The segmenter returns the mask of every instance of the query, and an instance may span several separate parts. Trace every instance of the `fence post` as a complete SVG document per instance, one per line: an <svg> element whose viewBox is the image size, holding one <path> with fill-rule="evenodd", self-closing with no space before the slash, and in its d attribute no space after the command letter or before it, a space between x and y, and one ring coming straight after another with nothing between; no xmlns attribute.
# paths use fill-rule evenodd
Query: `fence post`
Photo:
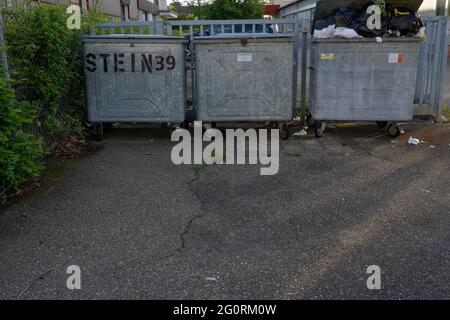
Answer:
<svg viewBox="0 0 450 320"><path fill-rule="evenodd" d="M310 20L301 20L302 45L302 49L301 72L301 111L302 123L305 122L307 117L306 112L306 90L307 72L308 40L308 36L310 29Z"/></svg>
<svg viewBox="0 0 450 320"><path fill-rule="evenodd" d="M1 13L0 16L0 46L1 54L0 58L2 61L2 66L4 77L7 79L11 78L10 77L7 54L6 50L6 46L4 34L3 25L3 18Z"/></svg>

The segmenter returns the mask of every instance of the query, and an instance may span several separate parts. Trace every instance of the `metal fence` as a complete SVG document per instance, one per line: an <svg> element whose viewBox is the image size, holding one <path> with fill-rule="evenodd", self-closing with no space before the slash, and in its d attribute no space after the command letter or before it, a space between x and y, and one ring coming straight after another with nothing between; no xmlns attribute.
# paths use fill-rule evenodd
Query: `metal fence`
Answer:
<svg viewBox="0 0 450 320"><path fill-rule="evenodd" d="M165 25L161 22L156 21L154 22L144 22L133 21L129 22L102 22L95 25L90 28L90 35L100 35L123 34L134 34L138 35L151 34L157 34L161 35L164 34L164 29Z"/></svg>
<svg viewBox="0 0 450 320"><path fill-rule="evenodd" d="M303 56L307 56L306 47L306 37L302 37L301 22L297 19L275 19L273 20L197 20L157 22L104 22L98 24L90 30L91 35L130 34L142 35L152 34L156 35L181 36L191 39L197 36L207 36L230 33L244 33L248 34L267 33L295 33L296 48L300 48L299 43L303 41L300 53L301 61L305 63ZM431 115L438 119L440 118L440 108L442 104L446 78L448 41L447 36L447 17L423 17L426 28L426 39L421 47L419 69L416 86L415 101L415 115ZM305 88L308 84L305 68L299 68L301 72L299 76L299 98L306 100L305 96L307 91ZM193 58L195 54L193 46L189 45L187 55L187 66L192 72L190 77L194 76ZM0 57L3 64L3 73L8 74L8 67L6 54L3 50ZM20 54L12 51L7 54ZM193 86L194 81L187 79ZM0 43L3 37L0 33ZM297 78L292 81L297 82Z"/></svg>
<svg viewBox="0 0 450 320"><path fill-rule="evenodd" d="M196 36L210 36L218 34L235 33L246 33L250 34L265 33L294 33L298 32L298 23L296 20L286 19L273 19L271 20L263 19L247 20L199 20L177 21L167 21L167 34L172 35L176 33L179 35L184 34L189 34L191 37Z"/></svg>
<svg viewBox="0 0 450 320"><path fill-rule="evenodd" d="M449 44L447 40L447 27L448 21L447 17L434 17L424 17L423 19L426 29L426 38L421 47L419 59L419 70L417 80L415 98L415 115L433 115L438 121L440 118L440 107L442 104L446 78L447 60L448 48Z"/></svg>
<svg viewBox="0 0 450 320"><path fill-rule="evenodd" d="M54 106L47 101L42 101L37 97L41 94L28 78L30 70L35 66L41 65L46 62L45 57L38 55L29 55L24 49L8 45L8 33L5 24L8 24L7 17L0 16L0 55L2 76L10 81L10 85L14 92L14 99L17 101L30 103L31 108L36 110L37 121L26 125L26 130L42 140L45 148L49 148L55 143L58 138L53 130L49 130L42 122L41 116L49 111L50 107L52 110L52 119L57 127L64 131L68 121L76 121L74 116L78 117L84 113L84 108L83 99L80 99L83 95L81 83L81 74L74 79L68 79L65 85L67 89L67 94L64 94L56 101ZM74 71L79 64L80 57L75 50L69 61ZM27 71L23 73L24 65ZM44 77L41 81L45 81Z"/></svg>
<svg viewBox="0 0 450 320"><path fill-rule="evenodd" d="M6 50L3 50L3 49L5 45L5 40L3 28L3 17L0 13L0 55L2 71L3 75L5 78L9 78L10 76L9 72L9 68Z"/></svg>

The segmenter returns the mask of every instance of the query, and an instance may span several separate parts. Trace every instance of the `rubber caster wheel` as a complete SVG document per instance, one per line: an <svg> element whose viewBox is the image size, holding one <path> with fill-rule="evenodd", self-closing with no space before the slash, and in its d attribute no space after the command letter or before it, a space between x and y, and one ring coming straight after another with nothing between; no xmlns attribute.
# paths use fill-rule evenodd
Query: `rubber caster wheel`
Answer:
<svg viewBox="0 0 450 320"><path fill-rule="evenodd" d="M280 123L279 126L280 138L283 140L288 140L290 136L287 123Z"/></svg>
<svg viewBox="0 0 450 320"><path fill-rule="evenodd" d="M310 128L314 127L315 123L312 117L312 115L308 115L306 118L306 120L305 120L308 127L312 127Z"/></svg>
<svg viewBox="0 0 450 320"><path fill-rule="evenodd" d="M384 129L388 126L388 122L386 121L377 121L377 123L376 121L377 125L380 129Z"/></svg>
<svg viewBox="0 0 450 320"><path fill-rule="evenodd" d="M95 140L100 141L102 141L104 137L103 123L96 123L94 126L94 134Z"/></svg>
<svg viewBox="0 0 450 320"><path fill-rule="evenodd" d="M189 127L189 123L188 122L185 122L181 123L179 127L182 129L188 129Z"/></svg>
<svg viewBox="0 0 450 320"><path fill-rule="evenodd" d="M401 131L399 127L396 123L390 123L387 130L388 135L392 138L397 138L401 133Z"/></svg>
<svg viewBox="0 0 450 320"><path fill-rule="evenodd" d="M320 138L322 137L324 132L326 128L326 122L322 121L320 121L316 120L314 123L314 133L316 138Z"/></svg>

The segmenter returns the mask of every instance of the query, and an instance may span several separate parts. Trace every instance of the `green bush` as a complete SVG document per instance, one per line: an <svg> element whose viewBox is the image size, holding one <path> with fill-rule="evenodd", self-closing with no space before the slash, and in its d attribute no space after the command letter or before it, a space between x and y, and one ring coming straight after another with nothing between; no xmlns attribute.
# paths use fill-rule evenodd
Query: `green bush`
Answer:
<svg viewBox="0 0 450 320"><path fill-rule="evenodd" d="M34 116L31 106L25 102L21 103L13 102L13 95L4 79L0 79L0 200L10 189L18 187L28 179L39 174L43 167L40 162L43 152L40 140L31 135L23 131L23 127L30 124Z"/></svg>
<svg viewBox="0 0 450 320"><path fill-rule="evenodd" d="M59 139L67 127L56 119L61 113L60 107L62 102L69 97L69 90L74 84L79 84L78 91L70 94L81 94L81 81L78 54L78 32L66 28L66 21L65 6L37 6L30 10L19 10L7 11L5 15L5 34L7 41L7 49L10 66L11 76L18 101L28 101L36 105L37 111L36 133L42 136L47 147L54 141ZM73 113L74 109L62 111Z"/></svg>
<svg viewBox="0 0 450 320"><path fill-rule="evenodd" d="M68 30L67 23L66 5L40 5L32 8L7 9L2 11L4 20L4 29L6 40L6 49L11 77L9 84L3 78L0 83L0 198L4 192L17 188L29 178L38 175L42 168L41 160L43 155L52 152L52 148L71 134L82 135L84 131L83 120L85 115L83 74L82 65L79 54L80 48L79 36L91 23L104 19L96 13L87 14L82 17L83 30Z"/></svg>
<svg viewBox="0 0 450 320"><path fill-rule="evenodd" d="M263 18L264 10L264 1L260 0L216 0L212 1L200 0L192 0L188 2L193 8L195 15L202 19L258 19Z"/></svg>
<svg viewBox="0 0 450 320"><path fill-rule="evenodd" d="M4 11L5 27L5 32L10 69L16 96L19 101L28 101L37 106L37 118L35 123L34 132L43 138L44 145L47 149L51 149L52 145L63 138L69 133L82 131L82 121L85 113L84 104L83 75L82 64L79 56L80 48L79 34L83 32L93 23L104 18L95 12L90 12L82 17L82 30L68 30L67 23L66 5L40 5L27 10L19 9Z"/></svg>

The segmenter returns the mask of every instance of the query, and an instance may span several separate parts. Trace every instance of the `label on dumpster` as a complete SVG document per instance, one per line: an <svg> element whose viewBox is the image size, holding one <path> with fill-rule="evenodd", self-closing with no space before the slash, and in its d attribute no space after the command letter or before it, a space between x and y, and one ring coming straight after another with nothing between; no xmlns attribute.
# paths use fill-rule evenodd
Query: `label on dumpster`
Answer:
<svg viewBox="0 0 450 320"><path fill-rule="evenodd" d="M333 53L322 53L320 56L321 59L324 60L331 60L335 58L335 54Z"/></svg>
<svg viewBox="0 0 450 320"><path fill-rule="evenodd" d="M142 72L142 73L146 72L150 73L157 72L161 72L166 70L171 71L175 69L176 65L176 60L174 56L159 55L155 55L151 53L126 53L122 52L120 53L90 53L86 54L85 59L86 70L90 72L119 73L126 72L130 73Z"/></svg>
<svg viewBox="0 0 450 320"><path fill-rule="evenodd" d="M404 54L402 53L389 53L388 59L388 63L393 64L399 64L403 63L404 59Z"/></svg>
<svg viewBox="0 0 450 320"><path fill-rule="evenodd" d="M252 62L252 53L246 52L240 52L242 53L238 53L237 57L237 61L240 62Z"/></svg>

